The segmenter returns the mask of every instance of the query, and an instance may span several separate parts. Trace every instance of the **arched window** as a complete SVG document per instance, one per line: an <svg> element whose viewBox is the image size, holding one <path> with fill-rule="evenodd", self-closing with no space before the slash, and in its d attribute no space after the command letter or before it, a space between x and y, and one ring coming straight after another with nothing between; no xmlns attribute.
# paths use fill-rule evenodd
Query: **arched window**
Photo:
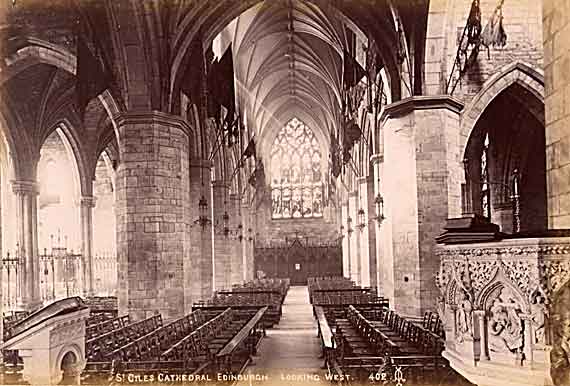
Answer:
<svg viewBox="0 0 570 386"><path fill-rule="evenodd" d="M323 187L324 189L321 167L321 155L318 142L312 130L295 117L281 129L275 140L271 152L271 179L272 201L272 218L276 219L283 218L307 218L322 217Z"/></svg>

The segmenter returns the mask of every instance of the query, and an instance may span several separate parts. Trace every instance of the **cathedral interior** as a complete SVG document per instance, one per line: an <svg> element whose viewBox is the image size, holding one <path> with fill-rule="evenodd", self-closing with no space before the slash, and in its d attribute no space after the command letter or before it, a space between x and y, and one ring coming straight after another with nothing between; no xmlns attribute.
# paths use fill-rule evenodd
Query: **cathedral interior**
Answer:
<svg viewBox="0 0 570 386"><path fill-rule="evenodd" d="M564 0L36 0L0 0L0 346L0 384L252 384L537 385L570 385L570 58L570 1Z"/></svg>

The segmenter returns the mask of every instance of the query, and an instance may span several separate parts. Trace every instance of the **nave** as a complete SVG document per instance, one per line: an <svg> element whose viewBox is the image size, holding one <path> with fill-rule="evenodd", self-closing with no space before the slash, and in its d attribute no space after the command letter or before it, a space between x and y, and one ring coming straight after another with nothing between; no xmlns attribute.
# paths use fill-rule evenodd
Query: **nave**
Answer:
<svg viewBox="0 0 570 386"><path fill-rule="evenodd" d="M51 334L55 325L61 324L71 331L85 323L85 335L67 334L58 339L49 338L49 349L61 344L84 344L84 350L72 351L61 362L62 384L105 385L136 383L252 385L272 384L285 385L313 383L319 385L353 385L407 381L413 385L471 385L454 371L441 355L444 344L442 325L437 315L430 313L417 320L402 317L389 308L387 300L345 278L339 277L309 278L309 286L289 286L288 280L270 280L253 282L219 293L212 300L194 305L192 313L169 323L164 322L160 313L139 321L132 321L128 316L117 316L116 298L82 299L78 297L62 299L30 314L20 314L20 320L8 319L4 321L3 384L34 384L41 379L38 375L30 377L30 366L41 357L43 350L35 340L47 331ZM86 366L81 368L81 352L85 353ZM32 365L37 372L43 369Z"/></svg>
<svg viewBox="0 0 570 386"><path fill-rule="evenodd" d="M463 382L462 377L479 386L556 386L570 384L570 173L569 44L570 6L567 0L96 0L0 0L0 299L3 382L36 384L179 383L193 375L239 374L302 364L300 374L337 376L335 382L381 381L385 373L389 383Z"/></svg>

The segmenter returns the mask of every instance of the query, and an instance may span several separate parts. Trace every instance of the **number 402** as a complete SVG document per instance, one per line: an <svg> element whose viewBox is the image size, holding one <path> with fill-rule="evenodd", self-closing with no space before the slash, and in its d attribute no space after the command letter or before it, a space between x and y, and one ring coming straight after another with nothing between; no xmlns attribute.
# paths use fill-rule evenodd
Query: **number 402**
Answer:
<svg viewBox="0 0 570 386"><path fill-rule="evenodd" d="M386 381L387 379L387 374L383 372L378 372L374 373L371 373L368 378L370 380L374 382L375 381Z"/></svg>

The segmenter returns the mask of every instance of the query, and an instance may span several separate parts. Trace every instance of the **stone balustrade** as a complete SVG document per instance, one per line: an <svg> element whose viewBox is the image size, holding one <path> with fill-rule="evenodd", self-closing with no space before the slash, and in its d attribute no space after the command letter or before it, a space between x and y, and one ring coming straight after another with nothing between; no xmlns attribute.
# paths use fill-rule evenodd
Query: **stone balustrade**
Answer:
<svg viewBox="0 0 570 386"><path fill-rule="evenodd" d="M446 341L444 355L455 370L477 385L562 385L569 381L569 329L562 327L570 323L570 315L568 302L570 289L570 237L544 237L540 238L514 238L491 242L439 245L436 252L440 259L440 269L435 282L442 293L438 303L438 311L445 327Z"/></svg>

